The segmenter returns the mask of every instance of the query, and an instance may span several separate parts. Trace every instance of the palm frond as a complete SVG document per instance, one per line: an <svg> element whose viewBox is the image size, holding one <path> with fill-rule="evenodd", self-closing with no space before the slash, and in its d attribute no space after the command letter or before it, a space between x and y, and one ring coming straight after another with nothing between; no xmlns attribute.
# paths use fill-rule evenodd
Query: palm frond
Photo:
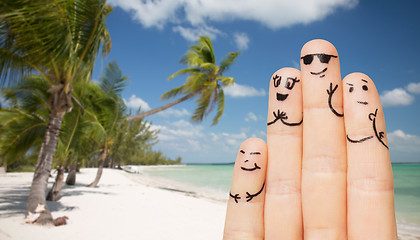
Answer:
<svg viewBox="0 0 420 240"><path fill-rule="evenodd" d="M28 115L12 110L2 109L0 112L0 125L4 125L3 126L0 131L1 135L0 142L0 155L8 162L12 162L13 158L17 159L26 154L27 151L38 144L39 144L43 137L48 123L44 120L33 116L28 118ZM1 124L7 117L8 124L6 125ZM13 116L11 121L10 119L11 115Z"/></svg>
<svg viewBox="0 0 420 240"><path fill-rule="evenodd" d="M224 92L222 88L220 88L219 90L218 88L217 99L217 111L216 115L213 119L212 122L212 126L217 124L220 120L222 115L223 115L224 110L225 102Z"/></svg>
<svg viewBox="0 0 420 240"><path fill-rule="evenodd" d="M63 1L54 2L45 0L35 1L29 1L19 0L13 1L9 0L4 2L0 11L0 49L3 49L3 53L7 52L14 55L14 57L2 58L0 66L0 75L4 77L15 70L21 71L26 70L35 69L39 70L50 64L51 59L54 59L68 51L66 31L63 31L63 20L57 10L57 4L63 4ZM11 74L8 81L15 81L18 79L10 79ZM22 63L26 66L22 69Z"/></svg>
<svg viewBox="0 0 420 240"><path fill-rule="evenodd" d="M107 66L105 70L105 72L101 77L100 87L103 92L107 95L114 94L118 95L122 92L123 88L127 85L127 81L128 77L126 76L122 76L122 72L116 62L110 62Z"/></svg>
<svg viewBox="0 0 420 240"><path fill-rule="evenodd" d="M177 87L169 91L164 93L160 98L161 100L165 100L181 95L183 92L184 91L183 86L179 86L181 87Z"/></svg>
<svg viewBox="0 0 420 240"><path fill-rule="evenodd" d="M207 62L215 64L216 63L216 59L215 57L212 43L209 37L207 36L199 36L199 40L198 40L200 48L199 53L200 51L200 55L202 55L204 62Z"/></svg>
<svg viewBox="0 0 420 240"><path fill-rule="evenodd" d="M181 58L180 63L183 64L190 66L195 67L203 63L203 59L199 52L190 49L185 55Z"/></svg>
<svg viewBox="0 0 420 240"><path fill-rule="evenodd" d="M23 76L35 70L40 72L47 81L62 82L68 84L74 79L81 66L91 72L98 52L102 45L103 56L109 52L111 45L110 36L105 24L107 17L112 10L110 6L106 4L106 0L39 0L35 1L17 0L4 0L0 9L0 79L2 86L6 83L16 82Z"/></svg>
<svg viewBox="0 0 420 240"><path fill-rule="evenodd" d="M217 77L217 80L221 82L221 86L224 87L230 86L230 85L234 84L235 80L233 77L226 77L221 76Z"/></svg>
<svg viewBox="0 0 420 240"><path fill-rule="evenodd" d="M223 72L228 70L231 65L235 64L234 60L239 56L239 52L232 52L228 53L228 56L223 59L220 64L219 74L223 74Z"/></svg>
<svg viewBox="0 0 420 240"><path fill-rule="evenodd" d="M168 80L170 80L179 75L192 74L199 73L202 71L198 68L186 68L188 69L183 69L176 72L170 76L169 75Z"/></svg>
<svg viewBox="0 0 420 240"><path fill-rule="evenodd" d="M199 67L209 72L210 73L212 73L217 72L218 68L218 66L213 63L210 63L206 62L208 63L203 63L199 65Z"/></svg>
<svg viewBox="0 0 420 240"><path fill-rule="evenodd" d="M185 82L183 86L183 93L187 93L188 94L199 90L206 87L206 85L209 81L208 80L208 75L204 73L200 73L198 74L190 75Z"/></svg>
<svg viewBox="0 0 420 240"><path fill-rule="evenodd" d="M206 89L206 90L202 92L202 93L196 101L196 102L198 105L195 110L193 115L191 118L192 121L197 122L202 122L203 118L208 114L207 111L208 107L209 108L213 93L214 89Z"/></svg>

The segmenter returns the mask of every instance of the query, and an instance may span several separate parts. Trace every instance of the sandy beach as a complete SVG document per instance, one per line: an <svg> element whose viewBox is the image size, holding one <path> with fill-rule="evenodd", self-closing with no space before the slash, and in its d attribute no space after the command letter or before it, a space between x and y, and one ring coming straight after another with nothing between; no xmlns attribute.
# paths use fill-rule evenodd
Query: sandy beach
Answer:
<svg viewBox="0 0 420 240"><path fill-rule="evenodd" d="M67 216L69 220L67 225L56 227L43 227L24 223L24 215L27 198L33 174L29 173L14 173L0 174L0 239L41 239L46 240L51 239L70 240L99 239L105 240L124 239L173 239L204 239L222 239L226 205L225 201L217 200L180 188L167 182L162 182L144 175L133 174L118 170L105 169L99 186L95 188L86 187L94 178L97 169L82 169L77 176L77 184L73 186L64 186L58 202L46 202L54 217ZM399 239L408 240L420 240L420 234L417 229L412 229L406 225L398 224ZM50 187L55 179L50 178Z"/></svg>
<svg viewBox="0 0 420 240"><path fill-rule="evenodd" d="M24 223L24 214L26 206L26 202L33 174L29 173L11 173L0 175L0 239L4 240L9 239L58 239L62 240L71 239L100 239L104 240L125 239L218 239L222 239L226 204L222 202L204 198L190 196L186 193L164 189L154 186L141 184L131 178L129 173L119 170L105 169L101 180L97 188L89 188L85 187L93 180L97 169L82 169L81 173L77 175L77 186L64 186L58 202L47 202L48 208L52 211L53 217L68 216L69 220L67 225L56 227L42 227ZM54 179L50 178L51 185Z"/></svg>

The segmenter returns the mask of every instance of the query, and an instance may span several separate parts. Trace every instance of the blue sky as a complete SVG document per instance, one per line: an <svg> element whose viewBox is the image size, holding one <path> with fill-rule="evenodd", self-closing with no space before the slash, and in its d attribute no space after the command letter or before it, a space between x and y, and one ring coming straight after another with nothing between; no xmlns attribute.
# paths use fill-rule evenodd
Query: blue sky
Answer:
<svg viewBox="0 0 420 240"><path fill-rule="evenodd" d="M185 66L178 62L199 34L208 35L212 38L216 56L219 61L229 52L241 50L235 65L224 74L236 78L236 86L225 90L226 98L225 112L219 124L211 127L211 117L200 125L189 121L195 106L192 100L180 104L166 111L147 118L155 129L160 129L159 142L154 148L161 150L172 159L180 155L184 162L233 162L240 143L251 136L266 139L266 124L268 100L268 81L273 72L283 67L299 67L300 48L308 41L317 38L326 39L335 45L340 55L342 77L352 72L363 72L373 79L381 96L385 114L392 161L420 161L420 62L420 27L420 2L416 0L405 1L377 0L362 1L350 0L258 0L159 0L108 0L114 9L107 22L113 44L111 52L106 58L97 61L93 76L96 80L109 61L116 61L125 75L129 76L130 85L122 93L127 105L135 109L140 106L144 109L155 108L167 102L159 100L161 94L183 83L185 78L181 76L168 82L167 77Z"/></svg>

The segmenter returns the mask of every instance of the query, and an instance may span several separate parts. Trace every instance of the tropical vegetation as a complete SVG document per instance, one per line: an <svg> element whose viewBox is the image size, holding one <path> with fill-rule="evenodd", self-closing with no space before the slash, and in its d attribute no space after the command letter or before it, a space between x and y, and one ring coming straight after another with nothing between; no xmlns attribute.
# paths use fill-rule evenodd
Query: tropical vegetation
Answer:
<svg viewBox="0 0 420 240"><path fill-rule="evenodd" d="M181 75L188 75L184 84L163 94L162 99L181 97L159 108L144 113L139 108L134 116L130 113L120 95L127 82L116 62L110 62L98 83L90 81L97 56L106 56L111 48L111 39L106 26L106 19L113 9L103 0L40 0L36 1L16 0L6 0L1 2L0 13L0 85L2 89L2 102L0 108L0 162L11 170L27 166L34 166L34 175L27 203L26 216L31 215L41 204L45 209L35 221L41 224L53 223L52 216L46 205L45 195L52 167L57 169L56 181L48 195L48 200L56 201L59 196L64 180L64 171L69 171L66 184L74 184L77 170L81 167L98 166L98 173L90 186L96 186L101 178L103 167L118 167L124 164L174 164L182 162L180 157L174 160L166 158L161 151L153 151L152 147L157 141L157 131L151 130L151 123L143 121L145 117L168 108L188 99L196 98L197 106L191 119L196 122L200 122L211 113L216 105L216 113L212 121L213 125L218 123L223 113L225 100L223 88L233 84L234 78L222 76L233 63L239 52L232 52L217 65L211 40L205 36L200 36L197 44L193 45L180 61L188 67L173 74L168 79Z"/></svg>
<svg viewBox="0 0 420 240"><path fill-rule="evenodd" d="M141 119L166 109L189 99L196 97L197 106L191 119L193 122L200 122L211 113L216 104L216 114L212 120L212 126L219 122L224 110L225 100L223 88L231 85L235 82L233 77L222 76L230 67L240 52L231 52L221 61L220 66L217 65L212 43L208 36L199 36L197 43L191 46L187 52L182 58L180 63L189 66L187 68L180 70L170 76L169 79L172 79L179 75L188 75L184 84L165 93L161 97L162 101L179 96L183 96L182 97L155 109L129 117L128 120Z"/></svg>

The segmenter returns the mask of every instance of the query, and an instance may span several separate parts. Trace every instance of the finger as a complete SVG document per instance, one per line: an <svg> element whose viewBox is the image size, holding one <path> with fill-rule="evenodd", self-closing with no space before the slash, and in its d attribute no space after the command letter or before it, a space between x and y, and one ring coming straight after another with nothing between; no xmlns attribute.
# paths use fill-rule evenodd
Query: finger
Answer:
<svg viewBox="0 0 420 240"><path fill-rule="evenodd" d="M302 183L302 210L305 239L346 239L346 152L345 133L342 106L342 88L338 53L332 44L324 40L312 40L304 45L301 51L301 65L303 104L304 117L303 132Z"/></svg>
<svg viewBox="0 0 420 240"><path fill-rule="evenodd" d="M347 173L348 239L397 239L394 206L393 177L389 154L385 125L385 121L378 93L372 80L364 74L360 73L354 73L345 77L343 81L344 88L343 93L346 132L347 136L347 152L348 166Z"/></svg>
<svg viewBox="0 0 420 240"><path fill-rule="evenodd" d="M224 239L264 239L263 213L264 209L265 182L267 155L267 146L263 140L256 138L250 138L243 142L238 153L233 172L231 188L229 195L224 232Z"/></svg>
<svg viewBox="0 0 420 240"><path fill-rule="evenodd" d="M269 91L269 100L267 128L268 161L267 165L266 190L264 218L265 232L265 239L302 239L301 190L300 192L301 180L302 135L302 103L301 80L300 71L292 68L284 68L275 72L271 77Z"/></svg>

